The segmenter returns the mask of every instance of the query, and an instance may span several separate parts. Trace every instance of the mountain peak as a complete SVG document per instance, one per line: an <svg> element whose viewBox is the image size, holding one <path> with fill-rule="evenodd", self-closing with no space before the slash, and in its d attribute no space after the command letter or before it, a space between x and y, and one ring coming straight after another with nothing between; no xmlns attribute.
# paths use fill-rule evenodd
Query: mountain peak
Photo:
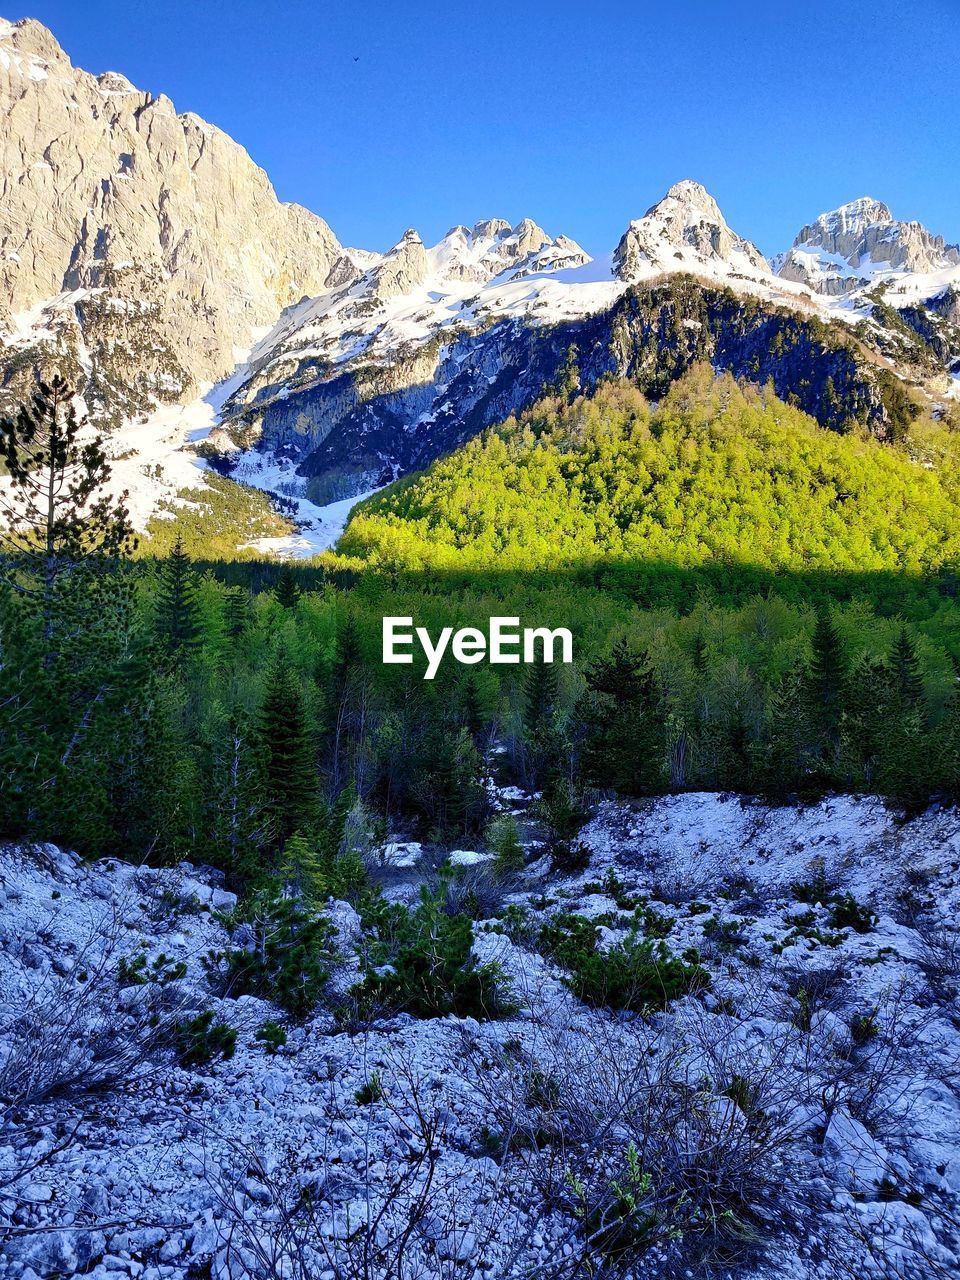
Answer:
<svg viewBox="0 0 960 1280"><path fill-rule="evenodd" d="M51 62L66 60L66 55L51 31L40 22L32 18L23 18L13 24L0 19L0 39L9 40L19 53L29 55Z"/></svg>
<svg viewBox="0 0 960 1280"><path fill-rule="evenodd" d="M429 272L428 258L420 234L410 227L399 240L371 271L372 294L381 299L395 297L409 292L425 280Z"/></svg>
<svg viewBox="0 0 960 1280"><path fill-rule="evenodd" d="M690 211L698 210L722 222L723 217L716 201L703 185L691 179L684 179L670 186L663 199L647 211L648 215L668 201L674 201Z"/></svg>
<svg viewBox="0 0 960 1280"><path fill-rule="evenodd" d="M865 226L877 222L891 221L893 216L887 205L869 196L863 196L839 206L836 210L820 215L823 219L835 218L849 225Z"/></svg>
<svg viewBox="0 0 960 1280"><path fill-rule="evenodd" d="M945 244L943 238L932 234L920 222L896 220L887 205L869 196L864 196L822 214L811 224L802 228L793 245L778 266L780 277L802 283L820 293L834 296L851 292L883 273L902 271L929 273L960 264L960 249Z"/></svg>
<svg viewBox="0 0 960 1280"><path fill-rule="evenodd" d="M713 276L746 275L767 277L771 273L766 260L755 246L731 230L714 199L702 185L689 178L672 185L662 199L648 209L643 218L633 221L619 243L614 255L614 272L621 279L629 282L665 271L685 270Z"/></svg>

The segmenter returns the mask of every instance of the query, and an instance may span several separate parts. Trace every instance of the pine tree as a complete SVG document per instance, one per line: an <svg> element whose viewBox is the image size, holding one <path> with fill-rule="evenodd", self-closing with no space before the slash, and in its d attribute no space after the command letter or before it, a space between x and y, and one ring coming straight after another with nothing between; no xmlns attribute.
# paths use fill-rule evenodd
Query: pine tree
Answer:
<svg viewBox="0 0 960 1280"><path fill-rule="evenodd" d="M286 840L280 860L280 872L286 891L311 903L318 903L327 895L327 879L324 872L323 859L314 842L298 829Z"/></svg>
<svg viewBox="0 0 960 1280"><path fill-rule="evenodd" d="M1 571L9 586L38 603L43 617L44 661L47 667L54 661L58 620L63 631L75 625L78 614L98 612L90 575L112 568L115 561L130 554L136 544L125 503L126 491L116 500L105 492L112 473L99 435L90 435L87 420L77 418L74 389L59 374L48 383L41 381L30 405L23 404L13 418L0 418L0 455L10 479L7 490L0 489L0 516L6 528L0 532L0 550L5 554Z"/></svg>
<svg viewBox="0 0 960 1280"><path fill-rule="evenodd" d="M857 786L875 788L884 769L884 755L898 714L895 678L888 661L863 655L853 664L848 681L848 690L842 723L842 755L845 773Z"/></svg>
<svg viewBox="0 0 960 1280"><path fill-rule="evenodd" d="M527 786L540 789L562 770L562 739L556 719L561 686L555 664L540 661L529 666L522 687L523 754L522 759L522 775Z"/></svg>
<svg viewBox="0 0 960 1280"><path fill-rule="evenodd" d="M758 753L755 767L762 789L769 795L782 797L802 789L811 769L814 738L811 725L808 671L798 662L779 682L771 697L766 750Z"/></svg>
<svg viewBox="0 0 960 1280"><path fill-rule="evenodd" d="M584 774L593 785L612 788L625 794L648 794L661 790L664 780L665 732L656 686L646 654L633 651L622 639L614 647L609 658L598 659L586 672L587 693L582 704L584 739L582 755Z"/></svg>
<svg viewBox="0 0 960 1280"><path fill-rule="evenodd" d="M844 654L838 632L827 609L822 607L818 612L812 639L812 660L810 670L810 686L820 722L828 734L833 735L838 729L842 706L842 695L846 669Z"/></svg>
<svg viewBox="0 0 960 1280"><path fill-rule="evenodd" d="M202 775L205 780L212 860L245 881L255 880L261 870L260 855L266 841L263 772L261 765L258 737L247 713L241 709L228 713L219 707L205 734L205 752Z"/></svg>
<svg viewBox="0 0 960 1280"><path fill-rule="evenodd" d="M484 712L477 677L472 669L467 668L457 684L457 702L461 721L476 746L480 749L483 741L487 718Z"/></svg>
<svg viewBox="0 0 960 1280"><path fill-rule="evenodd" d="M170 555L160 567L155 616L155 631L163 647L171 654L178 654L195 649L200 642L201 630L194 571L191 560L183 546L182 535L178 533Z"/></svg>
<svg viewBox="0 0 960 1280"><path fill-rule="evenodd" d="M296 606L301 594L299 585L288 562L284 561L281 567L274 590L275 597L280 605L286 609L290 609Z"/></svg>
<svg viewBox="0 0 960 1280"><path fill-rule="evenodd" d="M846 662L839 634L827 608L820 608L812 637L812 658L809 671L808 693L811 715L818 728L817 771L822 782L835 780L841 741L840 732L847 672Z"/></svg>
<svg viewBox="0 0 960 1280"><path fill-rule="evenodd" d="M922 706L924 695L923 681L920 663L915 644L905 627L900 630L893 647L890 658L890 666L897 695L904 708L916 710Z"/></svg>
<svg viewBox="0 0 960 1280"><path fill-rule="evenodd" d="M239 586L227 590L225 601L224 619L227 635L234 640L239 639L245 632L250 620L250 596L245 588Z"/></svg>
<svg viewBox="0 0 960 1280"><path fill-rule="evenodd" d="M272 838L277 848L281 848L297 828L308 828L316 820L318 811L318 780L307 712L301 688L282 652L277 658L269 675L259 713L258 730L264 756L265 810L270 820Z"/></svg>

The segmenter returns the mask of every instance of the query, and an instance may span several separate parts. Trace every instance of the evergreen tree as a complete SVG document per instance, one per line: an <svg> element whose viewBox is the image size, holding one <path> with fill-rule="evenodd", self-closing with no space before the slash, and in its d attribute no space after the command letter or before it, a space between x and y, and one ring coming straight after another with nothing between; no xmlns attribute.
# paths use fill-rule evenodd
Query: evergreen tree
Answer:
<svg viewBox="0 0 960 1280"><path fill-rule="evenodd" d="M488 808L482 777L482 763L475 746L465 728L459 729L443 720L438 720L429 726L421 764L413 785L423 813L431 822L437 837L473 834L482 827Z"/></svg>
<svg viewBox="0 0 960 1280"><path fill-rule="evenodd" d="M560 689L559 677L555 664L540 661L528 666L522 687L522 719L523 729L522 774L527 787L540 789L561 772L563 765L563 744L557 718Z"/></svg>
<svg viewBox="0 0 960 1280"><path fill-rule="evenodd" d="M287 892L314 904L320 902L327 893L327 881L323 866L323 860L314 842L297 829L285 842L280 861L280 873Z"/></svg>
<svg viewBox="0 0 960 1280"><path fill-rule="evenodd" d="M660 712L658 695L646 654L634 652L622 639L616 643L609 658L597 660L586 672L587 693L581 707L584 728L583 767L587 780L600 787L609 787L628 795L656 793L664 784L664 718Z"/></svg>
<svg viewBox="0 0 960 1280"><path fill-rule="evenodd" d="M842 749L845 773L856 785L869 789L877 788L885 767L885 759L898 713L895 678L888 661L863 655L854 664L849 675L848 690L842 724Z"/></svg>
<svg viewBox="0 0 960 1280"><path fill-rule="evenodd" d="M277 848L281 848L298 828L310 829L318 814L318 780L307 712L302 691L285 655L280 653L268 677L258 720L258 727L264 762L265 795L264 808L270 822L271 837Z"/></svg>
<svg viewBox="0 0 960 1280"><path fill-rule="evenodd" d="M274 590L274 594L279 604L286 609L290 609L296 606L301 594L299 585L289 563L285 560L281 567Z"/></svg>
<svg viewBox="0 0 960 1280"><path fill-rule="evenodd" d="M755 766L761 787L767 794L782 797L802 789L811 769L815 738L811 723L808 671L804 665L797 663L784 676L774 690L771 698L766 749L758 752Z"/></svg>
<svg viewBox="0 0 960 1280"><path fill-rule="evenodd" d="M13 417L0 419L0 457L8 474L8 489L0 489L0 551L4 555L0 571L13 589L32 598L40 608L43 621L44 664L48 666L54 661L58 622L61 632L75 626L78 614L98 612L90 575L111 569L115 561L130 554L136 545L123 493L118 500L105 493L112 473L99 435L90 436L87 420L77 418L74 390L59 374L48 383L41 381L31 403L22 405Z"/></svg>
<svg viewBox="0 0 960 1280"><path fill-rule="evenodd" d="M248 591L240 585L229 589L225 597L224 620L227 634L231 639L236 640L242 636L246 630L250 620L250 597Z"/></svg>
<svg viewBox="0 0 960 1280"><path fill-rule="evenodd" d="M255 727L244 710L226 711L219 705L204 733L203 777L206 784L208 829L210 833L212 861L249 883L261 874L260 856L267 838L264 796L264 781L260 746Z"/></svg>
<svg viewBox="0 0 960 1280"><path fill-rule="evenodd" d="M900 631L893 647L890 658L890 665L897 697L904 709L917 710L921 708L924 697L924 689L920 663L915 644L907 630L904 626Z"/></svg>
<svg viewBox="0 0 960 1280"><path fill-rule="evenodd" d="M47 382L40 382L31 404L21 406L14 417L0 419L0 454L9 477L9 492L0 495L0 506L8 527L0 536L6 554L41 555L45 580L85 557L95 554L112 559L129 553L135 542L125 506L126 491L116 500L103 493L112 473L99 434L89 438L87 419L77 419L74 389L59 375Z"/></svg>
<svg viewBox="0 0 960 1280"><path fill-rule="evenodd" d="M482 747L487 724L476 674L471 668L466 668L457 685L456 698L460 719L478 750Z"/></svg>
<svg viewBox="0 0 960 1280"><path fill-rule="evenodd" d="M815 755L819 775L824 782L835 778L841 743L840 732L847 667L839 634L828 610L822 606L818 611L812 638L812 656L809 672L808 695L811 714L818 729L818 745Z"/></svg>
<svg viewBox="0 0 960 1280"><path fill-rule="evenodd" d="M155 615L155 632L167 653L178 654L195 649L200 642L201 630L195 576L191 560L183 546L182 535L178 533L171 554L160 566Z"/></svg>

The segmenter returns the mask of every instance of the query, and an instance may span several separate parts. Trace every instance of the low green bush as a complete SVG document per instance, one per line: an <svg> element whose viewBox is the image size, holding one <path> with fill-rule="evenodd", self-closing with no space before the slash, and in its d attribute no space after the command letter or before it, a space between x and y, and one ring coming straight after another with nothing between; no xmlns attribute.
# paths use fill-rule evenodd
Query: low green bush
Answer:
<svg viewBox="0 0 960 1280"><path fill-rule="evenodd" d="M266 1020L258 1029L255 1035L255 1039L258 1043L262 1044L268 1053L275 1054L287 1043L287 1033L276 1021Z"/></svg>
<svg viewBox="0 0 960 1280"><path fill-rule="evenodd" d="M877 925L878 916L866 905L858 902L850 892L834 897L830 918L831 925L838 929L848 927L861 934L868 933Z"/></svg>
<svg viewBox="0 0 960 1280"><path fill-rule="evenodd" d="M379 902L367 913L375 938L365 958L365 978L351 990L361 1015L370 1015L380 1010L403 1011L425 1019L453 1014L481 1019L504 1016L517 1009L506 993L501 971L495 965L478 963L472 955L472 922L466 914L444 914L442 895L422 888L420 903L412 910L400 904Z"/></svg>
<svg viewBox="0 0 960 1280"><path fill-rule="evenodd" d="M176 1022L172 1029L173 1045L180 1064L185 1067L205 1065L218 1058L227 1059L233 1057L238 1030L219 1020L211 1009L198 1015Z"/></svg>
<svg viewBox="0 0 960 1280"><path fill-rule="evenodd" d="M595 922L571 913L558 913L541 927L540 940L542 949L569 972L565 980L577 997L591 1006L644 1011L666 1008L672 1001L689 992L706 989L710 984L709 973L698 963L690 964L671 953L664 940L651 937L641 938L635 925L622 941L602 952L597 945L599 929Z"/></svg>
<svg viewBox="0 0 960 1280"><path fill-rule="evenodd" d="M329 979L336 952L333 942L334 929L326 918L307 908L297 899L267 893L256 896L238 918L250 926L253 936L251 945L210 953L206 962L209 973L221 980L224 989L232 995L251 994L270 1000L295 1017L306 1017L317 1004Z"/></svg>

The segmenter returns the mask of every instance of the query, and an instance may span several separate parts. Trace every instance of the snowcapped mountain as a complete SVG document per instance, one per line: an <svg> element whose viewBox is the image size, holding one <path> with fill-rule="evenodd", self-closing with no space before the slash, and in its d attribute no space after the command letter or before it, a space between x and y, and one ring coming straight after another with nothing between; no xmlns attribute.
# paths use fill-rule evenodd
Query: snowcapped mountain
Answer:
<svg viewBox="0 0 960 1280"><path fill-rule="evenodd" d="M199 383L228 376L235 364L235 347L248 347L252 329L273 323L284 304L359 274L324 221L304 208L279 202L265 174L234 140L191 113L178 114L168 98L139 90L116 72L95 76L74 67L49 30L27 18L14 24L0 20L0 358L6 351L4 389L13 397L28 388L21 374L55 356L63 371L83 381L91 410L104 421L117 423L159 402L176 402L195 394Z"/></svg>
<svg viewBox="0 0 960 1280"><path fill-rule="evenodd" d="M960 246L946 245L943 237L931 234L920 222L896 220L887 205L869 197L861 197L819 217L800 231L791 249L776 261L777 272L782 278L804 284L815 292L829 296L849 294L878 282L889 283L896 277L914 276L927 277L941 274L960 277Z"/></svg>
<svg viewBox="0 0 960 1280"><path fill-rule="evenodd" d="M58 367L76 382L94 421L113 430L118 476L138 494L138 522L211 466L296 501L298 516L326 529L340 523L309 505L340 503L429 460L524 406L574 369L586 390L604 375L630 376L651 393L695 359L774 385L830 427L855 419L883 436L890 416L875 358L935 398L960 385L960 251L915 222L899 222L880 202L865 198L818 217L772 265L752 242L731 229L713 197L695 180L679 181L641 217L630 222L611 257L594 262L571 237L549 234L529 218L457 225L431 247L412 228L386 253L343 247L324 221L303 208L279 203L266 176L237 143L193 114L178 115L168 99L138 90L117 72L95 77L74 67L46 27L28 20L0 24L0 149L5 167L0 202L0 408L25 397L36 372ZM826 342L823 321L837 337Z"/></svg>
<svg viewBox="0 0 960 1280"><path fill-rule="evenodd" d="M666 272L686 271L716 279L738 278L769 283L772 275L770 266L755 245L738 235L729 227L713 197L697 182L688 179L677 183L641 218L630 223L614 254L614 271L621 280L632 283Z"/></svg>

